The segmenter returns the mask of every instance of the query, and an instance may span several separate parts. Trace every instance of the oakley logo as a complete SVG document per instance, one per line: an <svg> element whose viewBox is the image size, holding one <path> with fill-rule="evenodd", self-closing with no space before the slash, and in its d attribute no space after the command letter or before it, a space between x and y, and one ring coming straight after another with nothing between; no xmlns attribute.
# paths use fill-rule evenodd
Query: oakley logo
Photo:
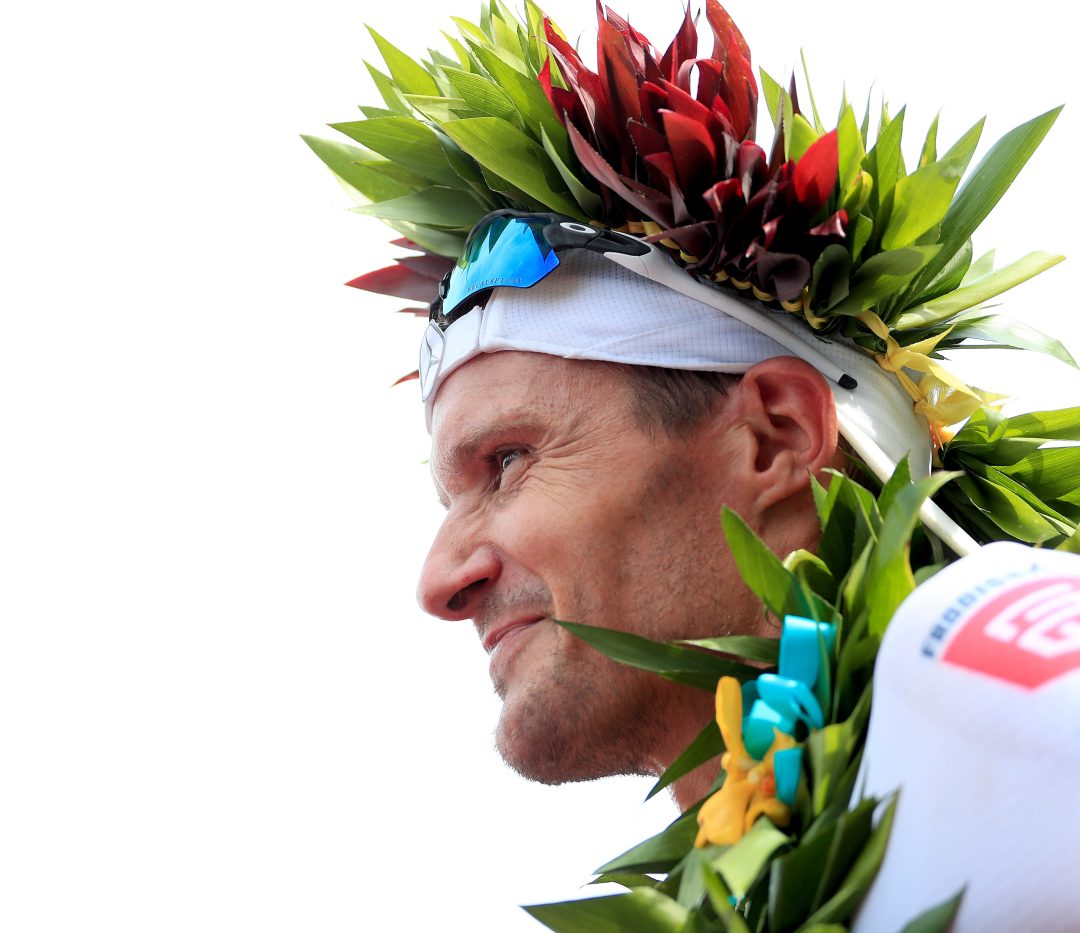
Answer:
<svg viewBox="0 0 1080 933"><path fill-rule="evenodd" d="M1080 579L1071 577L1047 577L1010 588L982 606L961 624L942 655L944 661L1031 689L1080 667Z"/></svg>

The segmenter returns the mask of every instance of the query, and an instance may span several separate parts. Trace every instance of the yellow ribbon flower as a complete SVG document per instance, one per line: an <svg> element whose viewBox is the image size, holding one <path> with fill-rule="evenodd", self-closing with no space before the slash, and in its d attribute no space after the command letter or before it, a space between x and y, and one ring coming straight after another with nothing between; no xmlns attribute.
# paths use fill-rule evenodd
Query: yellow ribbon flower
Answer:
<svg viewBox="0 0 1080 933"><path fill-rule="evenodd" d="M940 341L951 331L951 327L938 334L908 346L901 346L892 335L889 328L875 312L867 310L857 315L858 319L886 344L886 352L876 356L878 363L886 370L893 373L915 403L913 408L927 419L935 445L939 449L950 437L948 426L964 421L978 409L1004 397L967 385L930 356ZM918 384L906 373L905 368L925 374Z"/></svg>
<svg viewBox="0 0 1080 933"><path fill-rule="evenodd" d="M695 843L698 848L708 844L729 845L736 843L762 813L779 826L786 826L790 819L790 808L777 798L773 762L774 752L795 747L796 743L793 737L774 729L774 741L761 762L749 756L742 737L742 695L740 683L734 677L723 677L719 682L716 695L716 719L727 748L720 762L727 775L723 786L702 805L697 817L699 828Z"/></svg>

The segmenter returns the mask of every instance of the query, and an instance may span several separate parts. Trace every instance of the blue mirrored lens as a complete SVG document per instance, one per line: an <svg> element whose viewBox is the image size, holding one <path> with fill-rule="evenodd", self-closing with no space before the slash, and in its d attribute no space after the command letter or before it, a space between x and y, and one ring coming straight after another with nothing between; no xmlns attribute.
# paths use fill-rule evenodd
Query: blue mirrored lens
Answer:
<svg viewBox="0 0 1080 933"><path fill-rule="evenodd" d="M447 293L443 301L442 313L448 317L463 303L478 292L495 287L532 287L560 264L553 248L544 237L544 228L551 220L504 216L495 216L473 230L451 275Z"/></svg>

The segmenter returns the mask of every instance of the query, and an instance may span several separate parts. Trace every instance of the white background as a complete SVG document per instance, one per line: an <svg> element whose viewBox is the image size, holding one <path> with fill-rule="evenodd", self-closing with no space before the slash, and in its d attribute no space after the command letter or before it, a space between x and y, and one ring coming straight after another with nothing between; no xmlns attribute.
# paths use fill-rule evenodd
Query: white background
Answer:
<svg viewBox="0 0 1080 933"><path fill-rule="evenodd" d="M675 813L666 798L641 807L648 780L549 789L527 784L506 770L490 747L497 708L472 628L429 620L414 606L414 579L441 514L426 478L426 443L414 386L388 387L413 365L420 323L392 312L401 305L344 288L341 283L388 260L387 228L346 212L346 196L298 138L379 102L360 61L374 55L363 21L413 53L436 43L452 12L475 17L475 7L437 11L434 4L190 2L181 6L111 1L26 5L7 15L3 38L3 323L0 335L0 581L4 606L0 664L0 928L7 930L539 930L515 905L571 897L595 866L666 823ZM834 113L845 75L851 97L862 102L873 78L896 105L908 101L911 149L940 105L944 145L988 112L986 140L1059 103L1079 104L1071 35L1046 1L1008 7L919 1L891 4L730 1L758 64L783 79L805 45L821 109ZM996 245L1004 262L1038 247L1077 255L1077 112L1068 108L1041 151L977 238L976 249ZM1009 297L1008 309L1080 346L1075 273L1067 263ZM632 2L631 21L664 46L682 15L676 1ZM547 8L570 36L593 30L592 3L563 1ZM1047 400L1067 382L1065 368L1042 359L1025 377ZM1012 388L1017 362L1007 353L983 368L987 388Z"/></svg>

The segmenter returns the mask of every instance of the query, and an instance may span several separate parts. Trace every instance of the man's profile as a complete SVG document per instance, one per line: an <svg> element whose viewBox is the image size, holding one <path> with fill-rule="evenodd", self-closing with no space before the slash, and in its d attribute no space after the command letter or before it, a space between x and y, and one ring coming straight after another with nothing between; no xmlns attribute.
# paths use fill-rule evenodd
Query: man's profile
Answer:
<svg viewBox="0 0 1080 933"><path fill-rule="evenodd" d="M830 924L966 923L969 930L1021 902L993 879L1003 855L990 844L934 858L920 832L934 826L956 838L912 741L904 759L892 752L894 732L924 730L925 697L954 694L977 706L994 690L965 680L985 659L989 606L1015 604L1014 584L1044 595L1076 570L1074 557L1035 558L1017 544L1073 547L1080 510L1064 478L1080 471L1078 448L1042 449L1047 441L1080 440L1080 412L1069 410L1005 418L991 406L997 396L967 384L943 364L942 351L973 338L1072 357L1054 341L985 314L985 302L1061 259L1045 254L999 270L973 256L969 238L1055 120L1055 110L1018 127L987 157L960 187L982 124L940 154L933 129L909 172L899 151L902 122L883 112L876 138L846 102L833 130L800 112L795 92L762 75L776 135L769 154L755 142L758 91L746 42L724 9L708 0L712 56L699 57L691 12L663 54L619 16L602 8L596 72L531 3L523 23L495 2L450 58L408 68L389 46L384 103L346 131L368 151L316 150L363 199L360 210L387 219L420 254L349 284L430 303L418 374L432 440L431 473L446 514L423 569L417 596L430 615L473 623L503 707L495 738L503 759L525 777L550 784L632 773L668 782L684 815L656 839L608 864L629 892L609 899L535 908L533 915L552 926L585 913L622 929L661 914L677 929L781 929ZM1066 646L1040 699L999 690L986 709L1075 709L1080 692L1080 652L1068 641L1080 609L1069 585L1063 597L1024 611ZM946 649L935 667L906 667L900 658L926 626L945 632L939 599L961 584L971 590L950 624L976 647L964 673ZM1080 918L1074 891L1028 918ZM926 868L924 891L908 899L896 864ZM950 761L974 774L985 765L949 737ZM1047 847L1065 845L1075 818L1043 830ZM1000 566L1022 557L1027 577L1018 583ZM984 810L1011 798L1005 784L985 796ZM872 718L879 651L884 697ZM413 189L390 196L386 176ZM897 824L891 874L886 841Z"/></svg>

